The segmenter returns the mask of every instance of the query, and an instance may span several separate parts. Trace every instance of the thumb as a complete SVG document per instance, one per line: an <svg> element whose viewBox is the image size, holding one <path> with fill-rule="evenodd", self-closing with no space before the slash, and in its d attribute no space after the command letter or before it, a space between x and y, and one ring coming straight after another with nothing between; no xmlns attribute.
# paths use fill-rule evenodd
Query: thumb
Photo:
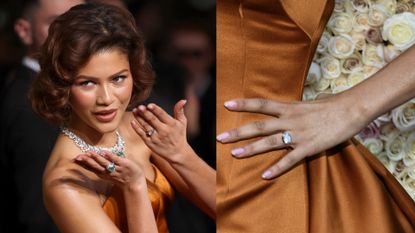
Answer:
<svg viewBox="0 0 415 233"><path fill-rule="evenodd" d="M174 107L174 111L175 119L179 120L181 122L185 123L187 119L186 118L184 111L184 106L186 105L187 101L188 100L181 100L177 102Z"/></svg>

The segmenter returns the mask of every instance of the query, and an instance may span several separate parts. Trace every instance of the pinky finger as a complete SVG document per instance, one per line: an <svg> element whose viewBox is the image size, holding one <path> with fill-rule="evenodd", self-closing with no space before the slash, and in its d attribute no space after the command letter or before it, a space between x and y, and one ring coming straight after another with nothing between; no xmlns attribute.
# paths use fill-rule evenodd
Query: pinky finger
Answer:
<svg viewBox="0 0 415 233"><path fill-rule="evenodd" d="M140 124L140 122L139 124L136 120L132 120L134 121L131 121L131 125L137 134L143 139L147 139L146 133L145 132Z"/></svg>
<svg viewBox="0 0 415 233"><path fill-rule="evenodd" d="M282 158L275 164L269 168L262 174L262 178L267 180L272 179L278 176L287 171L295 165L300 161L305 158L305 154L303 152L300 148L296 148L290 152Z"/></svg>

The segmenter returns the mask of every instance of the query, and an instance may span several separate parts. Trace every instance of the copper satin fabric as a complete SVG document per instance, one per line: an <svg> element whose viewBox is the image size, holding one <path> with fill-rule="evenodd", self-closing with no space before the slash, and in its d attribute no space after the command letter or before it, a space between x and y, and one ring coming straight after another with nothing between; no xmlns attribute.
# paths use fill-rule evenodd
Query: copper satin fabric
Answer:
<svg viewBox="0 0 415 233"><path fill-rule="evenodd" d="M154 182L147 181L148 188L148 192L156 220L157 225L159 233L167 233L168 231L167 224L165 216L165 211L168 204L173 198L174 192L171 186L168 181L162 173L153 165L155 172L155 178ZM120 189L119 189L114 186L112 192L105 202L103 206L104 210L117 227L119 228L121 232L126 233L128 232L128 228L125 205L123 195Z"/></svg>
<svg viewBox="0 0 415 233"><path fill-rule="evenodd" d="M302 163L283 175L271 181L265 181L260 178L262 172L285 154L285 150L273 151L246 159L236 159L231 156L230 149L245 145L248 141L224 145L217 142L217 233L259 233L263 232L300 233L352 233L356 232L375 233L415 232L415 205L399 184L377 159L361 145L354 140L345 143ZM258 114L229 112L222 105L227 100L238 98L264 98L284 101L301 99L303 83L320 37L333 8L333 1L319 0L248 0L244 1L226 0L218 0L217 8L217 132L222 132L249 122L266 118Z"/></svg>

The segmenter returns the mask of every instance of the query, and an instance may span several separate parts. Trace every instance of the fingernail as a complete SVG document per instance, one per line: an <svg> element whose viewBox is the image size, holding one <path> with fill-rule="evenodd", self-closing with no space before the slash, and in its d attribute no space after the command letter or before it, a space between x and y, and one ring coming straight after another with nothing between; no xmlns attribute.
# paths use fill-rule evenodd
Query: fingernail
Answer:
<svg viewBox="0 0 415 233"><path fill-rule="evenodd" d="M264 179L268 179L271 178L272 172L268 170L266 171L262 174L262 178Z"/></svg>
<svg viewBox="0 0 415 233"><path fill-rule="evenodd" d="M82 161L83 160L82 157L78 156L74 159L77 161Z"/></svg>
<svg viewBox="0 0 415 233"><path fill-rule="evenodd" d="M244 153L246 151L242 148L235 148L237 149L233 149L231 152L232 155L237 156L238 156Z"/></svg>
<svg viewBox="0 0 415 233"><path fill-rule="evenodd" d="M235 101L226 101L224 104L225 107L231 109L236 107L237 106L237 102Z"/></svg>
<svg viewBox="0 0 415 233"><path fill-rule="evenodd" d="M139 111L140 109L143 113L146 109L146 107L142 105L141 105L137 108L139 108Z"/></svg>
<svg viewBox="0 0 415 233"><path fill-rule="evenodd" d="M154 104L149 104L148 107L149 109L153 109L154 108Z"/></svg>
<svg viewBox="0 0 415 233"><path fill-rule="evenodd" d="M218 135L216 138L218 141L222 141L230 137L230 134L228 132L224 132L224 133Z"/></svg>

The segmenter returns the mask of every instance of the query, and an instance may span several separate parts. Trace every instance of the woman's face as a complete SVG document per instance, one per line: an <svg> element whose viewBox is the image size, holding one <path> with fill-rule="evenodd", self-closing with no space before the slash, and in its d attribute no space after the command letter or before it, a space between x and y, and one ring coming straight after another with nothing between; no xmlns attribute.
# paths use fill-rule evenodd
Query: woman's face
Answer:
<svg viewBox="0 0 415 233"><path fill-rule="evenodd" d="M133 84L128 57L118 49L111 49L96 53L92 56L85 66L80 69L70 90L70 98L69 102L72 109L71 121L69 122L70 126L81 130L91 128L101 133L105 133L113 131L117 129L124 113L129 103L131 97Z"/></svg>

